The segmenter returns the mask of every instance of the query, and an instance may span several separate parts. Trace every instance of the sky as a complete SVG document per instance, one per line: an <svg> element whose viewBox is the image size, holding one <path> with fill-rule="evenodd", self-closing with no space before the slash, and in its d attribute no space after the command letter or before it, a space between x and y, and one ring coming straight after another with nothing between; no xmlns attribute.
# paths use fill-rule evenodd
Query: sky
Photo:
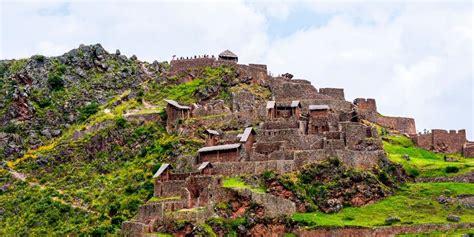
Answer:
<svg viewBox="0 0 474 237"><path fill-rule="evenodd" d="M26 1L18 2L0 1L0 59L22 58L37 54L52 56L60 55L82 44L92 44L99 43L111 53L118 49L127 56L136 55L141 61L169 61L173 56L216 55L228 48L238 55L240 64L257 63L267 64L270 71L275 75L289 72L299 79L307 79L317 88L330 87L345 88L346 100L351 101L356 98L375 98L379 112L385 115L415 118L418 131L435 128L448 129L467 129L469 139L474 141L473 19L474 11L471 1L458 2L448 1L399 1L360 1L219 1L202 2L188 1L103 1L55 2Z"/></svg>

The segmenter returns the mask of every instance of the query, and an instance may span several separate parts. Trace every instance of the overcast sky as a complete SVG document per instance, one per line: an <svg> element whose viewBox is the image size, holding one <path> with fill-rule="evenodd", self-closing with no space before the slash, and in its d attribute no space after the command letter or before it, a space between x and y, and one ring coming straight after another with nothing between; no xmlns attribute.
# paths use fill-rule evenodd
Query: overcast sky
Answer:
<svg viewBox="0 0 474 237"><path fill-rule="evenodd" d="M34 54L52 56L59 55L82 44L100 43L110 52L120 49L123 54L130 56L134 54L144 61L170 60L172 55L187 56L202 54L217 54L228 48L237 54L241 63L265 63L273 74L289 72L300 78L310 80L315 87L345 87L346 99L350 101L358 97L376 98L378 109L384 115L415 117L418 131L432 128L455 129L467 128L470 140L474 140L473 47L473 9L471 1L459 2L364 2L341 3L327 2L257 2L235 1L198 3L186 2L91 2L29 2L13 3L1 1L1 37L0 58L4 59L28 57Z"/></svg>

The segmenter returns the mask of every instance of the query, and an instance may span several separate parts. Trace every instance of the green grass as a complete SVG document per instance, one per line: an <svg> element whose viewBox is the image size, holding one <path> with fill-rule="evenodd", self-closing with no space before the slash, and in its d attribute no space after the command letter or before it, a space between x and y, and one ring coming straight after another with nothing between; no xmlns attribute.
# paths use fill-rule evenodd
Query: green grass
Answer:
<svg viewBox="0 0 474 237"><path fill-rule="evenodd" d="M148 203L153 202L169 201L176 200L180 200L181 198L180 196L176 196L164 197L155 197L155 196L151 198L147 201L150 202Z"/></svg>
<svg viewBox="0 0 474 237"><path fill-rule="evenodd" d="M388 158L392 161L400 164L406 169L409 174L414 174L418 173L420 177L428 177L451 176L466 173L474 170L474 159L464 158L458 154L451 154L447 156L458 158L459 162L448 162L444 161L444 154L437 154L414 146L411 140L404 136L388 136L389 141L383 141L384 149L388 154ZM446 173L445 171L447 166L453 166L459 168L459 172L455 173ZM404 153L410 156L410 161L406 161L403 157Z"/></svg>
<svg viewBox="0 0 474 237"><path fill-rule="evenodd" d="M462 183L416 183L403 185L396 194L375 204L362 207L346 207L339 212L334 214L325 214L320 212L308 213L295 213L292 218L296 221L302 223L307 226L354 226L371 227L384 225L385 219L390 216L398 216L401 220L400 225L416 224L439 223L448 223L446 217L450 214L461 216L461 222L474 222L474 210L465 208L463 206L455 204L450 205L446 208L436 200L441 194L455 196L461 194L474 194L474 184Z"/></svg>
<svg viewBox="0 0 474 237"><path fill-rule="evenodd" d="M266 192L265 188L261 187L255 187L246 183L239 177L225 177L222 183L222 187L226 188L243 189L248 189L254 192L260 193L264 193Z"/></svg>
<svg viewBox="0 0 474 237"><path fill-rule="evenodd" d="M172 237L175 235L163 233L149 233L144 235L147 237Z"/></svg>

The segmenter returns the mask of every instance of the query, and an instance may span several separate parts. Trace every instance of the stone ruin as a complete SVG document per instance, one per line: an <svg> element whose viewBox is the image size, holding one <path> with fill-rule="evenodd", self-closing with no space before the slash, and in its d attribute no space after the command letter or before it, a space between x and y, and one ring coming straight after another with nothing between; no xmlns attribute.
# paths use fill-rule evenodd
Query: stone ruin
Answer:
<svg viewBox="0 0 474 237"><path fill-rule="evenodd" d="M323 161L335 156L351 167L362 169L371 169L385 158L382 143L376 128L361 122L365 120L382 126L396 132L410 135L418 146L428 149L443 152L462 152L466 155L473 156L474 150L474 143L467 142L464 129L454 133L434 129L430 134L416 135L414 119L408 118L383 116L378 113L375 100L358 98L352 103L345 100L343 88L322 88L318 90L305 80L295 79L289 76L273 77L267 74L266 66L237 65L237 56L226 51L217 58L207 57L175 60L171 62L171 73L177 73L192 68L228 64L247 72L238 75L252 78L246 82L268 86L272 94L271 100L257 100L251 93L245 92L232 94L232 105L229 109L220 101L210 101L204 105L182 105L172 100L166 100L166 124L168 132L178 132L205 138L205 146L199 149L196 155L184 169L163 163L154 176L154 196L157 201L149 202L141 206L138 214L133 220L124 222L122 228L123 233L128 236L141 236L145 233L155 231L166 222L181 219L198 222L202 222L215 214L213 207L216 203L227 202L237 196L252 200L264 207L267 216L296 213L296 204L290 200L265 193L254 193L247 190L238 191L222 187L223 177L248 174L254 175L269 171L280 174L298 170L306 164ZM196 119L215 114L224 115L203 120L196 126L206 128L204 132L182 122L190 118ZM224 130L211 128L219 122L228 123L235 120L234 130L230 125Z"/></svg>
<svg viewBox="0 0 474 237"><path fill-rule="evenodd" d="M362 118L374 123L378 124L386 128L398 131L405 134L414 135L416 134L416 130L415 121L413 118L397 117L384 116L378 113L375 99L370 99L358 98L354 100L354 104L356 107L357 112Z"/></svg>
<svg viewBox="0 0 474 237"><path fill-rule="evenodd" d="M472 150L472 142L467 141L465 130L450 130L450 131L439 129L432 129L432 131L424 134L418 134L412 137L412 139L416 145L422 148L436 152L445 153L462 153L466 157L474 157Z"/></svg>

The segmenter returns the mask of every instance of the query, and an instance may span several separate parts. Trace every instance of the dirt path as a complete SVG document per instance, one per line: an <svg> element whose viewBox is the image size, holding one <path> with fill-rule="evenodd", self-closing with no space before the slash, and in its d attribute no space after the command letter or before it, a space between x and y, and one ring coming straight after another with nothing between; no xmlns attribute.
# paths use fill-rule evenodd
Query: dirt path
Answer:
<svg viewBox="0 0 474 237"><path fill-rule="evenodd" d="M69 205L75 208L77 208L89 213L98 214L96 211L90 210L87 206L83 206L81 201L80 200L76 200L72 203L69 202L62 199L58 197L53 197L52 200L60 203L65 205ZM42 190L46 189L46 186L40 184L35 182L27 181L27 175L16 171L12 169L8 169L8 172L16 179L26 182L31 186L37 186ZM57 192L61 194L65 194L63 190L56 189Z"/></svg>

